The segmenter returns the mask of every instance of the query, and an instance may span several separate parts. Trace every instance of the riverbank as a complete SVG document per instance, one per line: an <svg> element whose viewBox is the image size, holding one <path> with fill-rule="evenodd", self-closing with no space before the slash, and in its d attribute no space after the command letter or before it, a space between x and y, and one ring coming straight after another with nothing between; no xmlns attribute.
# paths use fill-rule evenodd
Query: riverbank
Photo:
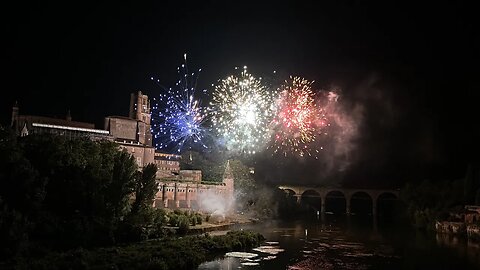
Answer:
<svg viewBox="0 0 480 270"><path fill-rule="evenodd" d="M446 234L464 237L470 240L480 242L480 225L474 224L466 224L462 222L437 221L435 224L435 228L436 232L442 234Z"/></svg>
<svg viewBox="0 0 480 270"><path fill-rule="evenodd" d="M236 214L225 217L225 220L217 222L204 222L200 224L194 226L190 226L188 234L198 234L210 232L215 231L220 231L227 230L236 225L242 224L246 224L258 222L258 219L248 217L243 215Z"/></svg>
<svg viewBox="0 0 480 270"><path fill-rule="evenodd" d="M437 233L454 235L459 236L465 237L473 241L480 241L480 206L467 205L462 212L450 213L450 219L454 221L435 221L435 229Z"/></svg>
<svg viewBox="0 0 480 270"><path fill-rule="evenodd" d="M221 236L199 235L193 235L182 237L171 237L130 244L102 248L88 249L77 249L64 252L50 252L40 257L33 257L27 256L14 258L0 265L1 269L124 269L195 269L203 262L230 251L244 251L258 246L264 241L264 237L258 233L247 231L233 231Z"/></svg>

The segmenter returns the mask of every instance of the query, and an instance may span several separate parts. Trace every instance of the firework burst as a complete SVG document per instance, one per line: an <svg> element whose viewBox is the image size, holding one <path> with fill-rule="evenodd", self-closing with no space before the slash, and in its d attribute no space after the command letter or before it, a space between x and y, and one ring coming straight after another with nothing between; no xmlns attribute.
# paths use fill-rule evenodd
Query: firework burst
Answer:
<svg viewBox="0 0 480 270"><path fill-rule="evenodd" d="M259 151L267 141L269 132L268 125L273 115L273 96L261 82L261 80L256 78L247 72L245 67L239 76L230 76L223 80L215 88L211 105L213 110L212 117L213 128L223 141L228 150L238 153L245 154L253 154Z"/></svg>
<svg viewBox="0 0 480 270"><path fill-rule="evenodd" d="M272 135L269 147L275 153L280 153L286 156L291 153L301 156L307 155L316 157L316 153L320 150L316 148L314 143L321 127L329 124L324 112L320 107L316 105L312 88L313 81L309 81L299 77L290 77L279 89L279 96L277 100L277 106L276 115L271 124Z"/></svg>
<svg viewBox="0 0 480 270"><path fill-rule="evenodd" d="M195 98L197 81L201 69L198 70L197 74L193 73L189 73L186 58L186 54L184 54L184 64L177 68L180 78L176 83L174 88L165 89L165 92L160 94L158 99L154 99L155 103L153 109L152 122L156 148L171 151L181 152L184 147L189 146L198 145L206 147L202 140L205 136L206 130L203 126L205 119L207 108L201 106L200 101Z"/></svg>

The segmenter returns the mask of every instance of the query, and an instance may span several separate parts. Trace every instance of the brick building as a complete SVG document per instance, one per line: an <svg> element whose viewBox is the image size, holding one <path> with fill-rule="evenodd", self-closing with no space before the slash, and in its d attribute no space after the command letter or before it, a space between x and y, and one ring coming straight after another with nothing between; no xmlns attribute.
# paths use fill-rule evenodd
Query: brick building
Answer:
<svg viewBox="0 0 480 270"><path fill-rule="evenodd" d="M124 149L134 157L140 169L149 164L154 162L155 150L152 144L152 138L150 120L151 116L150 107L150 103L147 96L140 91L135 94L131 93L130 104L129 117L119 116L106 116L104 122L104 129L108 131L114 142L116 142L123 149Z"/></svg>
<svg viewBox="0 0 480 270"><path fill-rule="evenodd" d="M64 118L58 118L29 115L21 115L18 104L15 104L12 109L11 126L14 132L19 136L27 136L31 134L52 134L64 136L71 138L86 137L93 140L113 140L108 131L95 128L94 124L85 122L73 121L69 111Z"/></svg>
<svg viewBox="0 0 480 270"><path fill-rule="evenodd" d="M181 170L178 179L169 181L165 180L158 180L159 186L159 190L156 195L154 203L154 207L161 208L191 208L197 210L204 210L208 207L202 204L205 200L201 200L202 196L216 197L221 200L227 202L232 200L234 195L234 178L228 160L222 182L205 184L201 182L201 171L189 170Z"/></svg>
<svg viewBox="0 0 480 270"><path fill-rule="evenodd" d="M12 116L11 125L18 136L25 136L32 134L55 134L71 138L82 137L87 137L93 140L108 140L116 143L134 157L140 169L153 162L157 167L157 180L159 187L154 203L154 207L179 208L193 208L199 210L206 209L199 198L214 197L228 199L233 198L234 189L233 176L228 161L222 182L214 183L202 183L202 172L198 170L180 170L180 164L181 156L179 155L156 152L152 142L150 101L147 96L139 92L131 94L130 103L129 117L121 116L108 116L104 118L104 129L96 129L93 123L72 121L69 112L64 119L19 114L19 108L16 104L12 110Z"/></svg>
<svg viewBox="0 0 480 270"><path fill-rule="evenodd" d="M179 155L162 153L158 152L155 152L154 161L157 167L157 179L169 179L176 178L180 173L180 162L181 156Z"/></svg>

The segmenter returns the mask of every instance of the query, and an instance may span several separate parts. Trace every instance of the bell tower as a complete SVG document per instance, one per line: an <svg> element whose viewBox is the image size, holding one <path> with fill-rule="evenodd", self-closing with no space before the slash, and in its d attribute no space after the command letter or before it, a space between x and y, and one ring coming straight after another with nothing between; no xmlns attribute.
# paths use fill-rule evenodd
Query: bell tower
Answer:
<svg viewBox="0 0 480 270"><path fill-rule="evenodd" d="M137 126L138 128L137 132L138 136L137 140L145 145L152 146L151 121L151 114L150 101L147 95L144 95L140 90L136 93L131 93L130 106L129 113L129 117L138 121L142 123Z"/></svg>
<svg viewBox="0 0 480 270"><path fill-rule="evenodd" d="M139 91L136 93L131 93L130 108L129 113L129 117L146 123L150 124L150 117L151 119L150 112L150 102L147 95L142 94L142 93L143 92Z"/></svg>

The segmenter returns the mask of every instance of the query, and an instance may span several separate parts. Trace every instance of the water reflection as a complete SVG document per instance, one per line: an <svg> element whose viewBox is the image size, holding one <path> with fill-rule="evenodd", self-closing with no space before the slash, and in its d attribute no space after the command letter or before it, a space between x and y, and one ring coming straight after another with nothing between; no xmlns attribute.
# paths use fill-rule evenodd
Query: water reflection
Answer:
<svg viewBox="0 0 480 270"><path fill-rule="evenodd" d="M463 256L466 257L471 264L478 265L480 269L480 243L465 239L455 235L443 234L436 234L436 242L438 246L447 248L454 249Z"/></svg>
<svg viewBox="0 0 480 270"><path fill-rule="evenodd" d="M377 227L370 221L356 217L327 216L324 224L318 220L289 222L274 221L260 224L243 225L242 228L254 230L263 234L267 240L264 246L249 251L254 257L233 256L228 255L213 261L202 264L198 269L416 269L420 268L463 269L475 269L480 266L480 255L478 246L453 238L448 238L444 236L430 236L425 234L402 230L394 227L382 226Z"/></svg>

